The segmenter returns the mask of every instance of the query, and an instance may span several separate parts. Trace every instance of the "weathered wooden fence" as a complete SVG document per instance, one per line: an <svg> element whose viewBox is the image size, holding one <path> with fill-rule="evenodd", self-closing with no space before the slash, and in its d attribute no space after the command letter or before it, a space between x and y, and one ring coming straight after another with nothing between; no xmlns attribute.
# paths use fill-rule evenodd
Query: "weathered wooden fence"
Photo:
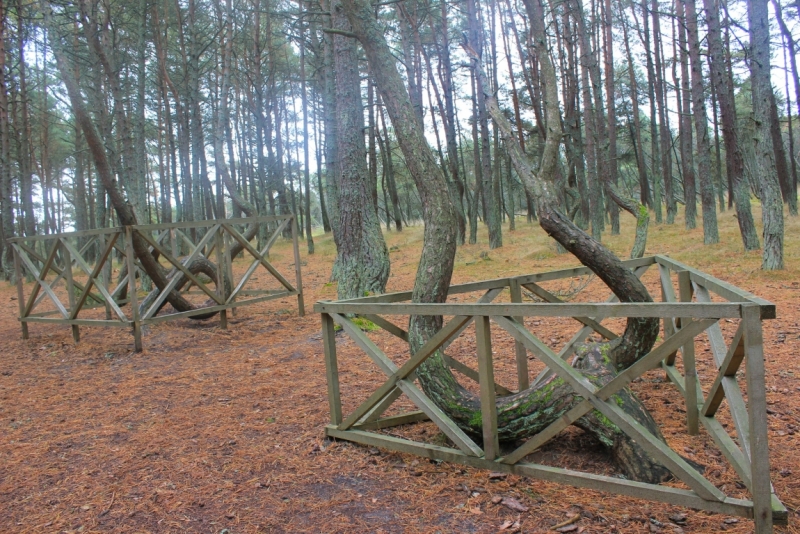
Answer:
<svg viewBox="0 0 800 534"><path fill-rule="evenodd" d="M304 315L301 271L295 217L287 215L165 224L140 225L12 239L8 240L14 252L19 308L23 339L28 339L28 323L71 325L74 340L79 342L81 326L96 326L132 328L136 351L142 351L142 325L218 312L221 328L227 328L227 310L269 300L296 296L299 315ZM135 233L148 243L162 265L173 273L165 290L149 301L146 309L140 309L140 292L146 276L140 262L133 253L132 242ZM269 262L268 252L283 232L291 232L294 250L295 286ZM157 315L169 292L176 288L179 278L178 273L182 273L191 281L179 290L184 296L199 295L208 301L196 303L196 308L189 311ZM193 260L206 258L216 265L217 280L192 273L186 268ZM234 275L230 251L237 243L250 263L237 280ZM242 226L256 225L268 235L262 242L261 250L257 250L243 234ZM121 258L120 270L124 275L112 281L114 252ZM269 275L258 280L258 287L252 288L259 266ZM24 281L26 274L35 282L26 298ZM267 289L269 281L277 281L278 289ZM122 309L129 304L127 313Z"/></svg>
<svg viewBox="0 0 800 534"><path fill-rule="evenodd" d="M773 522L787 522L787 511L774 493L770 479L762 334L762 320L776 317L774 304L662 255L625 262L639 277L652 266L658 269L662 302L636 304L619 302L613 297L604 303L566 303L540 286L541 282L591 274L586 267L451 286L449 295L486 291L477 303L411 304L409 291L341 301L318 301L314 310L321 313L331 419L325 433L331 437L457 463L726 514L754 518L757 533L771 532ZM729 497L699 473L677 453L636 422L613 401L612 396L647 371L660 366L680 394L685 407L687 432L694 436L703 426L751 494L751 500ZM599 411L670 470L688 489L644 483L527 462L525 458L591 410ZM496 395L509 394L509 390L495 383L490 324L505 331L515 340L518 389L529 388L528 354L545 364L537 382L553 373L564 380L583 401L550 426L509 453L501 456L497 435ZM472 322L476 323L477 371L445 355L445 360L455 370L479 382L484 447L480 447L425 395L415 382L415 369L438 350L448 346ZM651 352L603 387L596 387L565 361L588 335L599 334L609 340L618 336L601 324L605 318L658 317L663 321L663 334ZM386 380L349 414L343 413L337 357L336 324L386 374ZM362 316L399 339L407 340L407 331L381 316L408 316L413 315L441 315L447 318L441 331L398 367L349 317ZM557 354L527 329L523 318L562 317L576 319L582 326ZM441 446L388 434L385 429L427 420L434 422L455 446ZM698 377L695 359L695 337L707 335L715 377L706 383ZM384 417L391 405L404 394L418 410ZM715 415L723 400L727 401L735 433L732 437ZM720 326L720 320L738 321L738 328L728 345ZM747 403L737 381L737 371L745 364ZM523 288L543 299L543 303L522 303ZM507 287L511 303L491 303ZM680 357L683 373L675 363ZM677 277L677 295L672 277Z"/></svg>

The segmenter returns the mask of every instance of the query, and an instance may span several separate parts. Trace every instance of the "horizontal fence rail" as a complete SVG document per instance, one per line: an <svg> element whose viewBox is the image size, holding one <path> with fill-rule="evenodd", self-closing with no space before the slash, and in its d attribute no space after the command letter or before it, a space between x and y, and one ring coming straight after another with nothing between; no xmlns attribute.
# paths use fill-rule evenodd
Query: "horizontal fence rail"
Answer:
<svg viewBox="0 0 800 534"><path fill-rule="evenodd" d="M74 341L80 341L80 326L124 327L132 329L136 351L142 351L142 326L189 317L219 315L220 327L227 328L227 310L281 298L296 297L300 316L304 315L301 269L296 224L292 215L141 225L8 239L14 253L20 319L23 339L29 338L28 323L71 325ZM163 291L153 288L140 310L139 294L148 278L133 250L133 236L144 240L167 274L168 281ZM293 284L271 264L268 253L276 241L284 233L292 234L295 278ZM180 295L200 295L208 300L187 311L157 315L165 303L170 292L179 290ZM250 264L240 276L235 277L231 253L236 245ZM216 277L190 272L191 263L205 259ZM251 243L246 234L248 229L259 237L260 251ZM114 255L120 259L118 280L112 281ZM24 280L26 276L34 281L33 287L26 297ZM255 283L255 273L260 271L268 275ZM277 288L267 289L267 282L277 282Z"/></svg>
<svg viewBox="0 0 800 534"><path fill-rule="evenodd" d="M619 303L613 295L604 303L567 303L538 284L545 282L592 274L584 267L451 286L448 296L476 292L485 292L476 303L410 304L411 292L401 292L337 301L317 301L315 311L321 313L330 413L326 436L431 458L720 513L753 518L757 533L771 532L774 523L786 523L788 512L774 493L769 476L762 320L776 317L774 304L663 255L623 262L638 276L655 267L662 302L644 303ZM750 493L751 499L729 497L662 441L653 436L614 401L613 396L649 370L661 368L680 395L686 414L686 433L696 436L703 427ZM599 412L673 473L688 489L652 484L537 464L525 459L580 418L592 411ZM514 393L495 382L491 328L500 329L514 339L517 391L539 385L555 375L569 385L581 401L560 418L504 455L498 445L496 397ZM647 317L661 319L662 335L651 351L603 386L595 386L566 361L588 336L598 334L608 341L620 336L602 323L606 318ZM415 370L437 352L452 369L479 383L483 442L480 446L424 394L416 381ZM344 413L341 393L336 329L340 329L385 375L383 382L350 413ZM444 316L443 328L399 366L358 326L357 316L370 321L379 329L405 342L409 335L395 320L413 315ZM558 352L552 349L525 327L525 317L572 318L579 323L579 329ZM385 433L387 429L430 420L449 440L453 446L436 445ZM477 370L445 354L444 350L474 322ZM695 339L706 336L715 372L713 379L701 381L696 368ZM735 433L731 435L715 416L723 401L727 402ZM387 411L402 396L417 409L385 417ZM545 367L532 382L529 377L528 358L538 359ZM739 324L728 343L720 326L721 319ZM746 403L736 373L746 369ZM505 290L509 290L511 303L492 303ZM523 290L543 302L522 304Z"/></svg>

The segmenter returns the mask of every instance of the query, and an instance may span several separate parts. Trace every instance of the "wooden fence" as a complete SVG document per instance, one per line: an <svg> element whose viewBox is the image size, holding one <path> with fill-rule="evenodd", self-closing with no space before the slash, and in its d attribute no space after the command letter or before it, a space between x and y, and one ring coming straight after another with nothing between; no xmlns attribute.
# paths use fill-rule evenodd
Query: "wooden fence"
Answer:
<svg viewBox="0 0 800 534"><path fill-rule="evenodd" d="M28 339L28 323L70 325L76 342L80 339L80 326L131 327L136 351L142 351L142 326L182 318L218 312L221 328L227 328L227 310L269 300L296 296L299 314L304 315L301 270L296 226L293 215L288 215L164 224L141 225L8 239L14 253L22 337ZM144 239L158 256L160 264L174 273L165 289L148 302L147 308L140 310L140 292L146 276L140 262L133 253L132 240L136 233ZM268 254L271 247L283 232L290 232L293 240L295 286L269 262ZM189 311L157 315L169 292L175 289L179 280L178 271L191 280L179 291L187 298L209 299L195 304L196 308ZM186 267L194 260L206 258L216 265L217 280L191 273ZM239 277L235 279L230 252L234 243L239 245L250 264ZM256 225L268 235L259 251L244 237L242 227ZM114 252L121 258L120 270L123 274L117 282L112 281ZM251 288L259 266L269 275L261 278L256 288ZM26 298L24 282L26 273L35 283ZM277 281L277 289L267 289L267 282ZM128 313L122 310L129 303ZM230 283L221 283L224 277Z"/></svg>
<svg viewBox="0 0 800 534"><path fill-rule="evenodd" d="M731 515L754 518L756 533L771 532L773 523L786 523L788 513L772 489L769 466L762 320L775 318L775 305L663 255L624 262L639 276L652 267L657 268L662 303L619 303L613 296L604 303L565 303L539 283L591 274L586 267L451 286L449 296L480 291L486 293L475 303L412 304L410 291L341 301L318 301L314 310L321 313L331 419L326 436L420 456ZM687 461L626 414L611 398L618 391L654 367L661 367L682 398L688 434L695 435L702 425L749 491L750 499L731 498L694 469ZM668 468L688 489L644 483L528 462L525 458L591 410L597 410ZM507 454L501 455L497 437L496 395L510 394L510 390L495 383L490 324L508 333L515 341L517 388L529 388L528 356L536 358L546 366L534 383L555 373L583 400L560 419ZM444 354L449 366L479 383L484 444L482 448L425 395L415 382L415 370L430 356L448 346L472 321L476 324L477 371ZM654 349L603 387L596 387L565 361L589 334L611 339L618 335L601 324L605 318L659 317L664 329ZM386 374L386 380L349 414L343 413L335 325ZM383 317L412 315L445 315L444 327L399 367L353 320L356 315L365 318L394 336L407 341L407 331ZM527 329L523 318L563 317L577 320L581 329L556 353ZM454 445L443 446L406 438L385 429L431 420ZM707 337L714 377L707 382L698 376L695 359L695 338L703 334ZM418 410L384 417L385 412L403 394ZM727 401L735 433L732 437L715 415L723 400ZM739 323L734 335L727 343L719 321ZM745 364L747 403L738 384L737 371ZM523 289L538 296L542 303L522 303ZM491 303L504 290L509 288L511 303ZM677 278L677 293L672 278Z"/></svg>

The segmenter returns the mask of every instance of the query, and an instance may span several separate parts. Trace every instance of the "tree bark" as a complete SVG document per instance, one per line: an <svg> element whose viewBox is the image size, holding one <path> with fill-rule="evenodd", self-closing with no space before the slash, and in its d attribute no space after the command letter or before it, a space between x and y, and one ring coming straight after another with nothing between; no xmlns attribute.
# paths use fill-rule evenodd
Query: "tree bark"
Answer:
<svg viewBox="0 0 800 534"><path fill-rule="evenodd" d="M754 137L756 161L760 178L764 243L762 257L762 269L767 270L783 269L783 248L784 226L781 195L774 158L775 154L771 129L771 109L773 98L770 71L770 55L768 7L768 0L749 0L748 5L748 14L751 50L750 66L752 86L753 106L753 115L755 123L755 133Z"/></svg>
<svg viewBox="0 0 800 534"><path fill-rule="evenodd" d="M719 236L710 162L710 144L708 130L707 110L705 104L705 94L698 31L697 14L695 0L685 0L685 8L687 24L688 50L691 62L691 90L694 124L696 136L698 171L700 182L704 240L704 244L714 244L719 242Z"/></svg>
<svg viewBox="0 0 800 534"><path fill-rule="evenodd" d="M333 39L336 82L336 114L339 161L339 211L340 236L337 244L338 254L338 299L357 298L369 293L384 293L389 275L389 257L374 205L370 183L370 173L366 162L367 151L364 139L364 118L358 58L357 43L354 39L335 33ZM350 24L339 0L331 0L332 23L338 31L350 32Z"/></svg>
<svg viewBox="0 0 800 534"><path fill-rule="evenodd" d="M715 86L719 103L726 156L726 167L736 209L736 214L745 250L754 250L759 248L759 241L752 215L749 195L744 178L744 161L739 145L733 97L726 71L719 19L719 10L714 0L703 0L708 30L708 43L711 78Z"/></svg>

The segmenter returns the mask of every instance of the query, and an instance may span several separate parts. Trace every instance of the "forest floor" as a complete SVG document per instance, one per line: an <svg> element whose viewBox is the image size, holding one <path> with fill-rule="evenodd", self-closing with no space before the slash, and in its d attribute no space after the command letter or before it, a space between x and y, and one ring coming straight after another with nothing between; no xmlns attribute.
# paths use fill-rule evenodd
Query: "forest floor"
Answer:
<svg viewBox="0 0 800 534"><path fill-rule="evenodd" d="M183 319L144 328L144 352L135 354L129 330L83 328L81 343L73 344L69 327L32 324L30 340L21 340L15 286L0 283L0 460L0 532L172 532L223 533L286 532L363 533L543 532L579 513L573 532L752 532L751 521L514 476L498 477L481 470L324 439L328 408L319 315L310 311L317 300L336 298L336 286L328 282L335 251L330 236L316 236L316 255L301 254L307 316L298 318L295 299L286 298L239 309L224 331L217 320L195 321ZM789 527L777 527L778 532L800 531L800 220L786 219L786 271L762 273L759 253L743 254L732 210L720 215L722 245L702 246L702 229L686 231L681 218L672 226L652 224L646 254L663 253L776 303L778 319L764 322L772 477L778 495L789 509ZM483 232L478 244L459 247L453 283L540 272L578 264L571 255L561 255L539 227L519 219L514 233L504 227L504 247L489 252ZM679 395L656 370L632 386L663 427L674 449L706 466L709 479L732 496L747 496L705 432L693 439L683 433ZM569 429L535 455L534 461L608 474L617 472L600 445L577 429ZM345 412L379 385L381 374L345 335L337 335ZM422 241L421 225L386 234L392 263L388 291L411 289ZM573 334L576 323L526 322L544 341L556 348ZM513 343L497 339L498 381L514 384L508 362L513 360ZM606 244L625 258L632 244L632 222L625 216L621 236L604 236ZM283 273L292 273L291 243L279 242L270 258ZM575 299L603 300L607 292L594 279ZM706 367L708 352L702 348L697 354L701 379L713 380L714 373ZM415 431L425 440L443 439L428 422ZM515 500L529 511L520 512L492 502L498 497ZM452 345L469 360L469 342Z"/></svg>

